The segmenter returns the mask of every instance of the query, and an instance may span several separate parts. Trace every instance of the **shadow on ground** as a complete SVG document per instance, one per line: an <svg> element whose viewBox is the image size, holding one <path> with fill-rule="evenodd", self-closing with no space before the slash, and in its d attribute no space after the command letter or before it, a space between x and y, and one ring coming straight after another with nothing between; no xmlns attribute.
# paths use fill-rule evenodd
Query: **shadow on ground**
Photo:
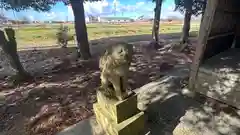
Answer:
<svg viewBox="0 0 240 135"><path fill-rule="evenodd" d="M211 99L204 97L203 95L197 94L193 97L186 96L186 89L182 89L183 85L183 80L187 79L188 68L180 68L174 71L159 80L147 84L140 88L136 90L139 95L139 109L145 111L148 117L147 123L150 131L149 135L172 135L174 132L174 135L200 135L204 134L219 135L236 135L240 133L240 115L237 109L231 108L231 107Z"/></svg>
<svg viewBox="0 0 240 135"><path fill-rule="evenodd" d="M183 80L187 80L188 68L184 67L180 67L177 71L173 71L167 76L153 82L147 84L138 89L134 90L138 93L138 108L144 111L147 117L146 122L148 128L146 129L147 135L213 135L238 135L240 130L240 117L238 112L239 111L235 109L205 97L199 94L192 98L185 95L184 89L182 89L183 85ZM103 131L99 125L96 122L94 117L90 117L92 118L79 122L79 123L67 128L59 133L58 135L104 135Z"/></svg>
<svg viewBox="0 0 240 135"><path fill-rule="evenodd" d="M98 59L101 49L104 50L105 45L114 44L115 41L109 43L110 39L107 40L101 43L100 40L98 45L93 45L92 50L96 52L91 60L87 61L76 60L76 57L72 56L75 52L75 48L62 49L56 48L44 50L25 50L19 52L21 60L28 71L35 73L36 77L33 81L14 87L9 87L6 83L3 79L0 83L1 94L4 95L5 99L4 105L0 105L0 132L13 135L24 134L53 134L92 115L92 105L96 100L96 89L99 85L100 80L99 78ZM131 89L135 89L142 86L147 83L158 79L167 74L169 70L173 69L178 65L185 65L190 63L188 54L180 53L163 53L167 48L163 47L163 48L155 52L150 62L145 59L145 54L136 51L130 70L131 72L129 83ZM142 42L143 37L138 37L130 36L136 38L136 40L131 39L131 42L141 39ZM127 40L125 36L118 40ZM68 56L66 60L66 55Z"/></svg>

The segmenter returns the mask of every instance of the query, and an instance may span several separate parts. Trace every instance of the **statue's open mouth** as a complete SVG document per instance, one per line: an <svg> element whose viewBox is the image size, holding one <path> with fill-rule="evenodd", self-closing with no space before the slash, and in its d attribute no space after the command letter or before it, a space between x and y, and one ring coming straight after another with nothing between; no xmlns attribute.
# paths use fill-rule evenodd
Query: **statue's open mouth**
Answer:
<svg viewBox="0 0 240 135"><path fill-rule="evenodd" d="M110 88L110 89L114 90L113 84L111 83L109 83L108 88Z"/></svg>

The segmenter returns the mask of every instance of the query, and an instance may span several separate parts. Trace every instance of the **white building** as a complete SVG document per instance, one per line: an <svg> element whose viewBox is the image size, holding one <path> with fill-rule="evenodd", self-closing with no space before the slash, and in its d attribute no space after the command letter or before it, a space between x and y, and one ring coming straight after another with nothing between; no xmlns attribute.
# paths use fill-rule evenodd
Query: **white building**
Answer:
<svg viewBox="0 0 240 135"><path fill-rule="evenodd" d="M91 22L90 21L89 17L85 17L85 22L87 23Z"/></svg>
<svg viewBox="0 0 240 135"><path fill-rule="evenodd" d="M128 17L99 17L98 21L99 19L99 22L110 23L125 23L132 22L135 20Z"/></svg>
<svg viewBox="0 0 240 135"><path fill-rule="evenodd" d="M97 18L98 22L101 22L101 17L98 16Z"/></svg>

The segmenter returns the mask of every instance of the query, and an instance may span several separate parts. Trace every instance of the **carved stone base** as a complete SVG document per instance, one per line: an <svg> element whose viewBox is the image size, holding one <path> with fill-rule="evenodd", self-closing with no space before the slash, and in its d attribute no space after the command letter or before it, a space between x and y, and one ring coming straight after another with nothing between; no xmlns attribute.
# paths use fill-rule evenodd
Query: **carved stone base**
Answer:
<svg viewBox="0 0 240 135"><path fill-rule="evenodd" d="M144 113L139 111L137 108L137 95L135 94L132 95L126 99L122 101L118 101L109 99L104 96L101 92L97 92L97 97L98 103L95 103L93 106L96 117L97 122L98 122L108 135L139 135L144 134L144 124L145 120L144 117Z"/></svg>

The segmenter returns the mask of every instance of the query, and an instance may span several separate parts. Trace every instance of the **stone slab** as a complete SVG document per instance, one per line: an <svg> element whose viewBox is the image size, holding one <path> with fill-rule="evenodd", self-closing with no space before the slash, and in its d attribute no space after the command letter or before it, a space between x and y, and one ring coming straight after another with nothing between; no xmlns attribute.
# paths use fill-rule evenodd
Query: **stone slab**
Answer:
<svg viewBox="0 0 240 135"><path fill-rule="evenodd" d="M240 61L239 56L240 58L240 49L233 48L235 49L230 49L227 51L221 53L207 60L201 65L200 66L197 79L196 86L195 90L200 93L212 98L223 102L236 107L240 110L240 70L240 64L239 66Z"/></svg>
<svg viewBox="0 0 240 135"><path fill-rule="evenodd" d="M139 135L144 134L144 125L145 121L144 114L143 112L140 112L126 120L118 124L112 119L109 116L109 112L101 108L101 106L97 103L93 105L95 114L97 122L98 122L108 135Z"/></svg>
<svg viewBox="0 0 240 135"><path fill-rule="evenodd" d="M89 118L84 120L77 123L66 128L60 132L55 135L106 135L104 131L101 127L96 121L96 118L95 117L91 117Z"/></svg>
<svg viewBox="0 0 240 135"><path fill-rule="evenodd" d="M221 111L214 109L210 104L206 104L202 106L201 107L189 109L186 111L185 115L180 118L180 123L177 125L173 131L173 135L239 135L240 131L240 119L238 114L234 114L236 110L232 109L231 115L227 112ZM230 112L230 107L228 111Z"/></svg>
<svg viewBox="0 0 240 135"><path fill-rule="evenodd" d="M138 108L137 107L137 96L136 94L132 94L131 96L126 99L122 101L120 101L110 100L104 96L101 92L97 92L97 100L100 107L101 105L101 108L107 110L109 113L109 117L110 117L117 123L119 123L129 118L139 112Z"/></svg>

